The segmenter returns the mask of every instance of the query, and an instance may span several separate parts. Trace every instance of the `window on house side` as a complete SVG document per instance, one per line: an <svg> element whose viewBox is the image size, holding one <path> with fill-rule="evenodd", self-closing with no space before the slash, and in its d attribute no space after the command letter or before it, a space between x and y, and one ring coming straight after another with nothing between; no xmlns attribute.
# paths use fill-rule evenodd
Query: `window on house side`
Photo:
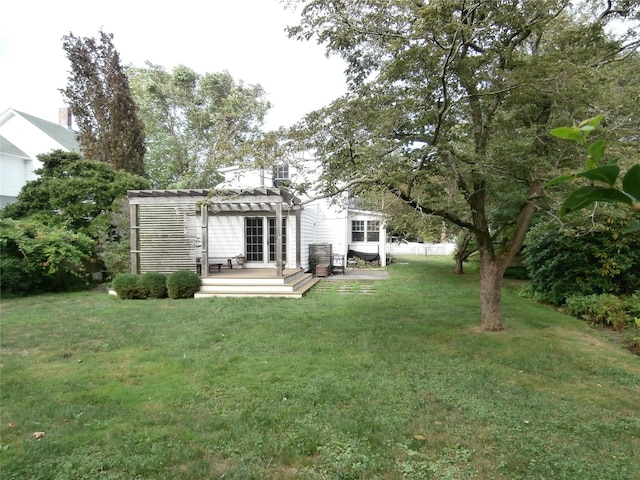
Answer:
<svg viewBox="0 0 640 480"><path fill-rule="evenodd" d="M367 241L374 242L378 242L380 237L380 221L367 221Z"/></svg>
<svg viewBox="0 0 640 480"><path fill-rule="evenodd" d="M289 175L289 167L286 165L282 165L280 166L276 166L274 169L274 177L273 175L274 180L285 180L290 178Z"/></svg>
<svg viewBox="0 0 640 480"><path fill-rule="evenodd" d="M365 241L365 222L361 220L352 220L352 242Z"/></svg>

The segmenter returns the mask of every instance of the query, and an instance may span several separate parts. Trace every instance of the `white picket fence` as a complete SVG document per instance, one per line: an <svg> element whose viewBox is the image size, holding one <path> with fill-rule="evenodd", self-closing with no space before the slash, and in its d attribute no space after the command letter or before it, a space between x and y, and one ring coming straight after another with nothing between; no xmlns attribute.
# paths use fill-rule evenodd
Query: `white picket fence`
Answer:
<svg viewBox="0 0 640 480"><path fill-rule="evenodd" d="M445 243L433 244L412 242L406 243L398 243L395 242L387 244L387 251L392 255L414 255L425 256L432 255L445 256L452 255L455 250L456 245L453 243Z"/></svg>

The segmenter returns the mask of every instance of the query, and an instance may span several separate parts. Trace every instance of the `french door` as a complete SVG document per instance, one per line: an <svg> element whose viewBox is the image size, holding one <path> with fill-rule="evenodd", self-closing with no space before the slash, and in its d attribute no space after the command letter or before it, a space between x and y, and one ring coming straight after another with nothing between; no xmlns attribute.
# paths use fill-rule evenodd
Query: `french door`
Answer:
<svg viewBox="0 0 640 480"><path fill-rule="evenodd" d="M274 263L276 260L276 219L272 217L247 217L245 220L245 231L246 261L251 262ZM286 219L282 220L282 243L283 261L286 261ZM265 233L265 225L267 225L267 230Z"/></svg>

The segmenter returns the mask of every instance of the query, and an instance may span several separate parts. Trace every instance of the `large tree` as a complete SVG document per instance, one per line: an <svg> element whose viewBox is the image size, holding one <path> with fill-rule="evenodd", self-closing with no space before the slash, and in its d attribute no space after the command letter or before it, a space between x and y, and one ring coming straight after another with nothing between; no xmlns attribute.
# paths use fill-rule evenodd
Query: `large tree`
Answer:
<svg viewBox="0 0 640 480"><path fill-rule="evenodd" d="M144 175L144 157L146 151L144 125L138 115L138 109L131 95L128 79L120 63L119 55L112 42L113 35L100 31L99 39L78 37L71 33L63 38L63 47L71 64L67 87L61 91L69 105L79 131L78 139L85 158L109 163L114 167L138 175Z"/></svg>
<svg viewBox="0 0 640 480"><path fill-rule="evenodd" d="M218 183L218 168L238 163L247 156L254 141L260 136L265 114L270 106L260 85L248 85L236 80L227 72L199 74L185 66L179 66L168 72L161 66L148 64L146 68L132 68L128 70L134 97L140 106L140 114L145 123L149 141L146 159L147 172L156 188L201 188L210 187Z"/></svg>
<svg viewBox="0 0 640 480"><path fill-rule="evenodd" d="M518 252L540 200L545 196L544 184L563 162L548 132L551 127L588 117L618 75L618 62L639 45L633 37L626 44L607 35L603 29L609 20L619 16L637 17L637 2L603 2L600 12L573 12L569 0L356 0L348 2L333 0L294 1L303 5L300 25L290 28L290 35L302 39L315 38L347 61L351 93L326 108L307 116L294 133L304 148L315 148L324 164L326 174L322 185L328 194L343 188L383 188L423 214L437 215L473 233L479 250L481 322L483 330L502 330L501 295L503 273Z"/></svg>

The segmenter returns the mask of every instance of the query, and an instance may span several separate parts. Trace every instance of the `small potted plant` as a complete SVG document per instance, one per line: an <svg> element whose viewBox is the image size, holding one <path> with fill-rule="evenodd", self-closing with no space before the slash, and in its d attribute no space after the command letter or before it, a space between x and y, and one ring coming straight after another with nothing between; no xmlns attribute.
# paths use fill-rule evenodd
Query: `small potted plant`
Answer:
<svg viewBox="0 0 640 480"><path fill-rule="evenodd" d="M235 257L238 264L239 265L241 266L244 265L245 261L245 256L242 254L240 254Z"/></svg>

